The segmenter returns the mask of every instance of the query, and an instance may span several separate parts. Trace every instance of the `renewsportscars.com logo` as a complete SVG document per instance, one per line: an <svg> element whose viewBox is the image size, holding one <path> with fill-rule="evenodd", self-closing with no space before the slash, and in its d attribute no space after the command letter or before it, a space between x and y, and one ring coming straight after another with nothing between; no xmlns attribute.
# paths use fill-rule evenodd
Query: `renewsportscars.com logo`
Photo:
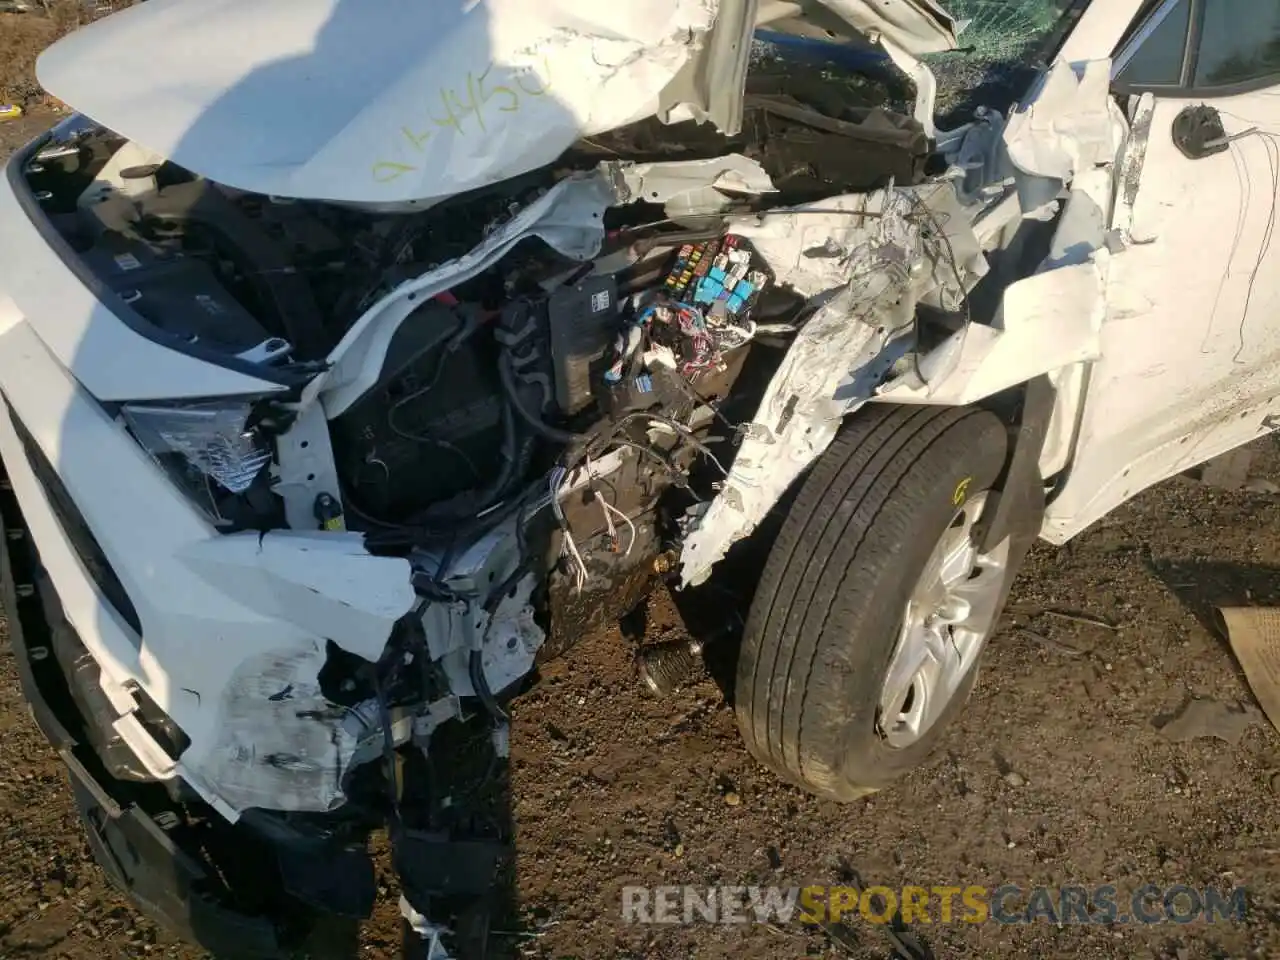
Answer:
<svg viewBox="0 0 1280 960"><path fill-rule="evenodd" d="M900 888L811 885L800 887L746 886L625 886L622 890L622 921L634 924L759 923L820 925L858 919L883 925L899 918L904 924L963 923L1141 924L1243 921L1247 910L1247 888L1240 886L1225 892L1213 887L1195 888L1185 885L1162 886L1147 884L1125 893L1113 885L1044 887L996 886L905 886Z"/></svg>

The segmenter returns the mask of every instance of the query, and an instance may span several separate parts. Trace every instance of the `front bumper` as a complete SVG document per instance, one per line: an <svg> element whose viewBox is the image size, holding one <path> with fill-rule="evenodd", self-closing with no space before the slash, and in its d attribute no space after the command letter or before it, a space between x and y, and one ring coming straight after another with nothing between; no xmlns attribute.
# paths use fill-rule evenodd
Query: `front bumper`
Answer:
<svg viewBox="0 0 1280 960"><path fill-rule="evenodd" d="M340 784L362 730L343 730L321 694L318 679L333 646L368 660L378 659L395 624L415 603L409 564L404 559L369 556L359 535L304 529L219 535L124 429L112 410L120 401L254 395L275 387L141 336L127 321L128 306L94 282L31 195L23 174L29 149L14 155L0 184L0 451L30 534L64 613L94 664L113 728L151 780L184 782L232 823L247 809L326 812L346 803ZM183 741L180 752L155 737L138 710L145 700L169 718Z"/></svg>
<svg viewBox="0 0 1280 960"><path fill-rule="evenodd" d="M415 602L408 563L402 559L371 557L356 534L286 531L218 535L148 458L114 418L67 373L12 304L0 298L0 452L44 568L68 621L100 670L100 686L115 715L113 727L153 780L182 780L231 822L247 809L327 812L345 803L340 783L363 731L344 729L321 693L319 677L332 645L376 661L395 623ZM187 745L180 755L157 740L138 711L145 698L171 719ZM85 537L72 535L81 526L101 554L86 557Z"/></svg>
<svg viewBox="0 0 1280 960"><path fill-rule="evenodd" d="M319 914L367 917L374 899L374 871L364 843L377 818L367 806L347 802L347 777L373 733L366 711L339 708L321 691L322 673L336 662L378 661L394 628L417 602L407 559L369 555L359 534L302 529L220 534L126 432L114 411L119 402L134 399L261 395L251 380L155 343L130 331L110 297L84 278L22 198L12 163L0 190L0 589L23 689L39 725L66 763L94 854L110 878L149 916L215 953L273 957L296 947ZM408 867L406 886L451 891L418 862L457 860L405 830L399 859ZM277 442L327 452L327 424L314 406L311 441L286 433ZM322 470L294 457L304 479ZM281 465L281 486L294 481Z"/></svg>
<svg viewBox="0 0 1280 960"><path fill-rule="evenodd" d="M57 604L41 571L8 477L0 466L0 601L7 616L8 636L22 690L38 726L67 765L73 794L94 856L110 879L148 916L215 954L226 951L239 956L279 956L294 932L276 916L229 908L216 893L216 867L191 849L181 849L165 827L175 825L175 814L165 808L162 788L124 783L107 775L97 752L72 731L84 731L84 719L78 714L65 677L51 652Z"/></svg>
<svg viewBox="0 0 1280 960"><path fill-rule="evenodd" d="M328 816L296 821L259 810L246 811L234 825L192 796L184 781L121 780L107 765L114 753L103 749L100 718L86 716L80 706L83 677L69 676L58 656L68 645L56 637L59 630L74 633L38 556L4 463L0 460L0 606L8 615L8 635L22 689L36 723L67 766L74 798L94 856L112 883L146 916L213 954L259 959L289 956L320 931L327 937L340 929L320 917L368 918L375 899L375 872L365 844L374 823ZM441 832L400 827L392 836L393 860L407 897L425 905L434 897L461 897L469 904L486 904L504 846L491 840L456 840ZM406 926L406 945L423 949Z"/></svg>

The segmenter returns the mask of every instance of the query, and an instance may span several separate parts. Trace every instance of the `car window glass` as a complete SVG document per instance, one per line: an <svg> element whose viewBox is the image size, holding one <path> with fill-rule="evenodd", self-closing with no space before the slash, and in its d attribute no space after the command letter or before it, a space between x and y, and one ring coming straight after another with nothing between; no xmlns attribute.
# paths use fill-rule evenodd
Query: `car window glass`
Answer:
<svg viewBox="0 0 1280 960"><path fill-rule="evenodd" d="M1160 8L1135 36L1136 50L1121 52L1122 65L1117 79L1126 85L1135 86L1177 84L1180 80L1190 16L1190 0L1181 0L1171 8Z"/></svg>
<svg viewBox="0 0 1280 960"><path fill-rule="evenodd" d="M1229 85L1268 76L1280 71L1280 0L1206 0L1194 84L1197 88Z"/></svg>
<svg viewBox="0 0 1280 960"><path fill-rule="evenodd" d="M957 22L959 49L924 57L938 82L937 112L947 126L971 120L973 106L983 106L1004 111L1023 94L1042 67L1046 45L1052 43L1066 27L1071 13L1081 8L1081 0L946 0L942 4Z"/></svg>

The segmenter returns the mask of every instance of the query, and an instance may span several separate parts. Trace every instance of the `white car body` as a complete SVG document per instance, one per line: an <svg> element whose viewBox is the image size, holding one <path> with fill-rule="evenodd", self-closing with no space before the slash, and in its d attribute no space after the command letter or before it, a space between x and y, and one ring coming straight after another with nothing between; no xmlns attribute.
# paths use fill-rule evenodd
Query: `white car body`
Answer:
<svg viewBox="0 0 1280 960"><path fill-rule="evenodd" d="M834 244L855 264L859 249L921 250L904 212L923 202L955 216L945 231L961 262L913 273L896 322L883 316L884 277L842 277L847 288L802 328L763 400L721 491L684 543L683 580L698 583L734 541L749 535L786 489L827 447L844 417L866 402L968 405L1047 374L1059 391L1040 470L1057 483L1041 536L1060 544L1142 489L1270 430L1280 406L1280 287L1270 233L1277 193L1267 136L1244 136L1224 152L1193 161L1176 150L1169 131L1182 106L1202 100L1222 106L1229 136L1277 129L1280 103L1267 85L1214 100L1211 91L1134 94L1127 114L1112 97L1113 61L1143 0L1090 3L1051 66L1008 123L989 114L937 138L953 169L930 186L832 199L821 213L776 211L737 222L787 284L809 296L832 288L831 261L804 261L801 250ZM358 533L314 529L311 504L337 481L326 427L377 380L392 334L419 303L495 262L520 239L534 234L561 253L584 261L600 250L602 210L640 194L668 202L715 203L717 188L766 194L770 180L743 156L715 162L609 166L568 179L490 234L477 249L400 285L366 308L293 403L299 420L280 440L276 473L292 530L219 534L155 465L112 411L122 402L264 395L285 390L279 380L172 350L128 327L40 229L15 191L20 175L0 188L0 392L75 503L136 607L140 633L105 601L64 530L10 416L0 416L0 454L66 616L100 667L119 733L155 779L182 779L230 820L250 808L327 811L344 803L340 778L378 728L355 717L322 725L297 716L325 707L317 679L329 640L356 656L376 661L395 623L418 605L405 559L369 556ZM388 3L384 12L321 0L188 2L153 0L70 36L42 58L40 76L54 94L131 141L139 156L164 156L236 189L392 209L418 206L552 162L573 140L650 115L705 118L732 130L742 103L736 93L688 82L690 76L742 77L752 28L808 12L814 4L685 0L638 3ZM969 325L919 360L922 377L894 365L903 324L921 299L954 308L1022 221L1060 217L1049 256L1035 273L1009 282L994 323ZM951 21L925 0L828 2L822 8L883 42L897 63L927 79L916 57L953 44ZM492 643L520 642L518 657L486 656L492 687L527 670L541 637L517 608L498 610ZM135 717L140 689L190 738L181 756L168 755ZM417 106L467 90L473 111L441 126ZM463 649L444 645L455 696L472 695ZM1222 200L1247 182L1258 187L1251 203ZM502 100L481 126L476 97ZM932 90L923 83L918 113L932 120Z"/></svg>

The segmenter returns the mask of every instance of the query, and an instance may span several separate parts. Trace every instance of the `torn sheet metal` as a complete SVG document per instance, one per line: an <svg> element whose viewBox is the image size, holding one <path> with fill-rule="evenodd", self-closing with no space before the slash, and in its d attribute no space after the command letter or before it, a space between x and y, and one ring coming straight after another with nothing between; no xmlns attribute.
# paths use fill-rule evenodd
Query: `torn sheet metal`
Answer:
<svg viewBox="0 0 1280 960"><path fill-rule="evenodd" d="M965 206L980 204L983 200L1001 196L1009 177L1001 143L1004 135L1005 119L998 110L977 106L972 120L960 127L938 133L936 147L946 160L949 168L944 178L955 181L958 199Z"/></svg>
<svg viewBox="0 0 1280 960"><path fill-rule="evenodd" d="M712 501L687 534L681 556L682 585L700 584L734 543L750 534L791 484L832 442L848 405L835 397L837 385L851 373L871 384L887 373L892 361L887 349L893 330L910 330L910 313L886 303L862 303L851 291L841 291L819 308L800 331L770 385L752 422L746 426L738 453L720 494Z"/></svg>
<svg viewBox="0 0 1280 960"><path fill-rule="evenodd" d="M1100 331L1107 309L1101 292L1105 289L1108 256L1105 250L1099 252L1097 260L1042 273L1014 284L1006 290L999 325L970 324L920 359L920 378L911 369L879 390L879 399L900 403L928 403L956 406L969 405L1034 378L1042 373L1100 357Z"/></svg>
<svg viewBox="0 0 1280 960"><path fill-rule="evenodd" d="M845 415L866 401L912 340L916 305L930 292L944 302L957 302L974 279L947 252L938 229L956 196L949 183L836 198L766 215L732 226L734 232L748 239L774 272L778 283L803 293L817 309L797 335L746 430L722 492L692 524L681 555L683 585L700 583L734 542L749 535L795 479L823 452L833 439ZM979 253L972 265L984 264Z"/></svg>
<svg viewBox="0 0 1280 960"><path fill-rule="evenodd" d="M469 697L475 693L469 670L471 652L479 649L485 679L492 691L502 691L526 675L533 668L534 660L546 637L534 619L531 597L538 580L531 574L525 576L488 612L483 607L494 584L505 584L520 562L520 543L514 518L486 533L451 561L443 584L457 600L428 602L421 615L430 657L445 674L452 694ZM441 559L437 554L420 551L415 554L415 563L425 569L438 569Z"/></svg>
<svg viewBox="0 0 1280 960"><path fill-rule="evenodd" d="M44 87L96 121L215 181L261 194L365 204L425 204L548 165L579 139L660 113L669 120L706 117L731 134L740 125L742 91L758 0L543 0L502 0L353 3L340 0L220 0L197 4L176 0L150 0L76 31L41 55L37 72ZM950 20L931 0L827 0L774 6L782 19L817 16L830 37L876 31L917 52L948 48L955 43Z"/></svg>
<svg viewBox="0 0 1280 960"><path fill-rule="evenodd" d="M448 682L450 691L457 696L475 696L475 690L469 673L470 653L479 649L486 683L495 692L506 689L528 674L545 639L545 633L535 620L531 599L537 580L531 573L517 584L512 595L503 598L491 614L481 610L479 600L452 604L434 603L427 605L423 618L431 659L438 663Z"/></svg>
<svg viewBox="0 0 1280 960"><path fill-rule="evenodd" d="M1072 181L1077 173L1115 162L1128 129L1123 114L1110 96L1111 60L1105 59L1073 64L1060 60L1047 72L1033 98L1009 118L1004 131L1005 148L1010 161L1022 177L1052 181L1060 187Z"/></svg>
<svg viewBox="0 0 1280 960"><path fill-rule="evenodd" d="M773 182L759 163L738 153L716 158L673 162L636 164L609 162L601 165L603 171L622 183L617 192L620 203L643 201L664 204L666 214L674 219L684 216L713 214L728 209L735 195L759 196L776 192Z"/></svg>
<svg viewBox="0 0 1280 960"><path fill-rule="evenodd" d="M1145 165L1156 102L1153 93L1143 93L1131 109L1130 133L1120 161L1116 178L1117 189L1111 227L1114 232L1114 246L1126 246L1135 243L1151 242L1152 237L1135 237L1132 232L1134 211Z"/></svg>
<svg viewBox="0 0 1280 960"><path fill-rule="evenodd" d="M896 67L909 77L916 89L916 97L913 109L913 117L919 124L927 137L934 140L938 134L935 121L938 95L938 86L936 76L929 67L911 53L888 38L882 38L881 43Z"/></svg>
<svg viewBox="0 0 1280 960"><path fill-rule="evenodd" d="M916 55L952 50L957 45L957 28L954 18L935 0L758 0L759 8L757 22L773 31L828 41L837 36L848 36L851 25L864 37L879 36Z"/></svg>
<svg viewBox="0 0 1280 960"><path fill-rule="evenodd" d="M1039 91L1023 112L1014 114L1005 130L1005 145L1017 171L1021 196L1031 207L1028 216L1061 208L1048 255L1036 274L1006 288L1001 309L990 325L969 325L920 358L918 372L913 368L879 389L881 399L905 403L970 404L1045 373L1101 356L1101 328L1107 313L1105 297L1111 258L1106 243L1117 165L1129 128L1109 95L1110 60L1073 65L1058 63L1049 73ZM1059 423L1076 422L1073 410L1054 411ZM1066 391L1062 401L1079 402L1078 395ZM1065 201L1060 199L1063 183L1071 184Z"/></svg>
<svg viewBox="0 0 1280 960"><path fill-rule="evenodd" d="M371 556L364 547L362 535L327 532L274 531L264 535L244 533L216 537L200 542L182 558L195 572L257 613L287 620L314 635L329 639L345 650L373 662L380 657L395 623L411 609L416 601L409 562L403 558Z"/></svg>
<svg viewBox="0 0 1280 960"><path fill-rule="evenodd" d="M492 232L475 249L395 288L364 312L329 355L332 368L312 380L303 391L303 407L321 396L328 418L337 417L377 382L391 340L400 324L427 299L469 279L498 262L522 239L535 235L567 258L584 261L598 254L604 239L603 215L609 207L645 199L668 200L719 207L720 200L712 198L718 183L739 193L773 190L769 177L756 161L737 155L730 155L709 161L680 161L639 165L607 161L591 172L567 177ZM699 176L705 189L694 193Z"/></svg>
<svg viewBox="0 0 1280 960"><path fill-rule="evenodd" d="M1022 197L1034 197L1029 217L1061 209L1046 258L1036 273L1005 288L1001 308L989 325L969 324L919 359L919 363L879 389L881 399L905 403L970 404L1048 372L1101 356L1100 333L1106 314L1105 294L1111 258L1106 246L1116 166L1128 129L1112 101L1106 81L1110 74L1109 60L1076 65L1059 64L1052 69L1037 97L1005 128L1005 143L1017 167ZM1058 411L1059 422L1075 422L1073 411ZM1071 183L1065 201L1060 200L1063 182ZM1028 186L1027 180L1040 181L1047 189ZM1064 392L1064 402L1079 396Z"/></svg>

